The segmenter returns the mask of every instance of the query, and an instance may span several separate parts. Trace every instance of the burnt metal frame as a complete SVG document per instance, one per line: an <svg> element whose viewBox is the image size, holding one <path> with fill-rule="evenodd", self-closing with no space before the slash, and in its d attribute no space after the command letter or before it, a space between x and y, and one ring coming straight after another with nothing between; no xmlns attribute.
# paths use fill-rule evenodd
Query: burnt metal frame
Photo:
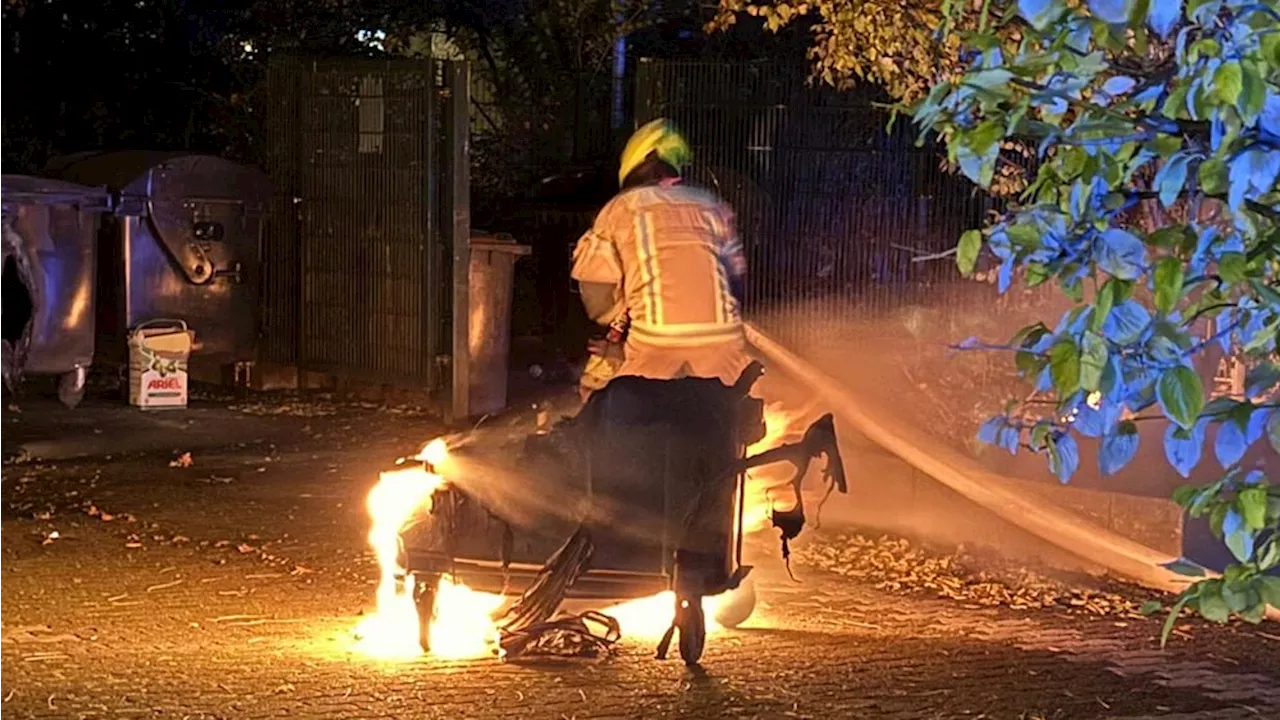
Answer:
<svg viewBox="0 0 1280 720"><path fill-rule="evenodd" d="M796 509L787 512L803 514L800 486L813 460L822 455L827 457L826 473L831 481L831 489L847 494L847 484L832 415L826 414L811 424L801 440L781 445L740 459L730 471L737 475L735 544L733 566L737 569L731 576L729 589L733 589L752 569L741 564L746 471L752 468L786 461L794 465L797 471L791 482L797 501ZM406 572L410 574L448 574L468 582L473 589L509 593L512 580L529 580L537 575L542 567L529 564L504 565L500 560L484 560L453 557L450 553L424 552L406 548ZM674 553L669 552L670 542L664 522L664 559L661 573L647 573L588 569L566 593L568 599L615 599L646 596L672 588ZM785 526L782 533L790 540L799 532L798 527L792 532ZM452 487L438 492L453 494ZM465 578L481 578L480 583Z"/></svg>

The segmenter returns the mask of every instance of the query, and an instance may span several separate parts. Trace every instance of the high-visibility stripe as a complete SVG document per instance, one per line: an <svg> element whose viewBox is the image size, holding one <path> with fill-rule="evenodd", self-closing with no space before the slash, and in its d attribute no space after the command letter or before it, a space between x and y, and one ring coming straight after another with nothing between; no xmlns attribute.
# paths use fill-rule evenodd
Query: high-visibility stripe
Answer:
<svg viewBox="0 0 1280 720"><path fill-rule="evenodd" d="M700 224L707 234L708 255L710 260L708 269L712 277L712 283L709 289L713 294L712 302L716 323L726 323L731 313L723 299L728 288L727 283L723 281L721 269L720 247L716 245L716 241L723 236L722 231L722 225L719 221L715 212L704 209L697 213Z"/></svg>
<svg viewBox="0 0 1280 720"><path fill-rule="evenodd" d="M632 323L630 333L635 339L650 345L662 347L689 347L742 338L743 326L739 323L724 324L720 323L692 323L655 326L650 323Z"/></svg>
<svg viewBox="0 0 1280 720"><path fill-rule="evenodd" d="M660 325L664 322L664 313L662 297L662 287L660 265L654 235L652 229L652 220L648 211L641 211L636 214L635 223L636 247L642 284L647 307L644 315L649 322Z"/></svg>
<svg viewBox="0 0 1280 720"><path fill-rule="evenodd" d="M571 277L581 282L617 283L623 281L623 270L619 262L616 248L613 242L593 229L586 233L575 247Z"/></svg>

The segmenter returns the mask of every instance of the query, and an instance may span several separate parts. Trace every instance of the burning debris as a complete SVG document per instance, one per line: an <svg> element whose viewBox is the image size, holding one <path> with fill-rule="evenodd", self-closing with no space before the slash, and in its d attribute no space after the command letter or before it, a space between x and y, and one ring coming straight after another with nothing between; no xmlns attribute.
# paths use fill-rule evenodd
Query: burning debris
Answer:
<svg viewBox="0 0 1280 720"><path fill-rule="evenodd" d="M445 574L434 589L434 613L429 622L430 655L442 659L475 659L510 654L599 655L609 650L625 631L639 637L657 637L670 625L674 607L674 593L666 592L621 604L603 611L553 617L556 606L538 613L531 620L509 611L499 617L508 600L503 595L475 591ZM433 470L445 462L448 450L441 438L428 443L414 459L424 464L382 473L366 502L373 524L368 538L378 560L380 573L375 611L356 628L357 650L381 659L410 659L422 656L420 617L414 593L417 581L403 566L400 534L418 512L429 509L433 494L445 484L445 479ZM714 616L721 598L705 598L704 610ZM713 622L709 629L720 629Z"/></svg>
<svg viewBox="0 0 1280 720"><path fill-rule="evenodd" d="M883 536L875 540L858 534L837 534L798 548L795 555L804 563L848 577L867 581L879 589L894 592L928 592L969 605L992 607L1001 606L1019 610L1046 608L1066 608L1104 616L1140 617L1140 603L1115 593L1069 586L1026 569L1009 567L987 570L972 569L978 562L964 554L946 555L915 546L905 539ZM983 566L995 566L994 562L983 562Z"/></svg>
<svg viewBox="0 0 1280 720"><path fill-rule="evenodd" d="M804 523L804 501L800 488L814 459L825 456L827 490L847 490L830 414L811 423L798 441L773 446L792 429L793 418L746 396L759 371L745 373L739 384L745 404L740 442L753 451L716 477L694 480L674 498L687 508L678 519L662 514L652 527L634 519L653 509L625 507L632 527L598 513L610 512L608 492L585 481L585 514L579 516L574 498L583 468L578 467L583 444L595 436L573 432L584 414L591 429L594 416L588 410L564 421L561 430L526 437L524 451L503 447L519 458L508 483L479 481L499 477L460 453L455 459L444 439L431 441L411 460L422 463L383 473L366 501L373 525L368 537L380 567L376 611L358 626L359 649L381 658L417 657L426 647L432 656L457 659L497 656L507 659L537 655L598 656L613 647L623 633L661 638L656 655L662 660L675 632L679 632L681 657L689 664L700 659L707 632L744 622L754 608L754 592L745 581L751 568L741 564L741 534L771 524L782 529L783 554ZM571 614L560 609L566 599L634 596L653 593L605 610ZM742 480L749 469L786 461L795 469L784 482L767 474L748 487ZM538 506L552 496L556 502L532 513L527 527L509 518L503 499ZM789 510L767 509L768 485L789 485L795 502ZM576 528L555 551L543 541L555 539L566 525ZM463 487L446 480L445 471L470 484ZM527 583L524 593L509 603L507 597ZM469 588L460 578L476 583L484 592ZM495 497L473 497L477 490ZM535 481L547 474L543 488ZM666 513L667 499L657 505Z"/></svg>

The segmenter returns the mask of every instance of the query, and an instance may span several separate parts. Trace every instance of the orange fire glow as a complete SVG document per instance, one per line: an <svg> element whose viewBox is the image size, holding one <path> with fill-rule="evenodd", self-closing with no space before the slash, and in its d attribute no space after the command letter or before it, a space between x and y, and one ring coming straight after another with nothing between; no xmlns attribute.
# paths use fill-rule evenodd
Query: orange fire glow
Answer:
<svg viewBox="0 0 1280 720"><path fill-rule="evenodd" d="M788 480L792 469L787 463L755 468L747 474L742 527L746 533L758 532L769 527L770 499L770 490ZM748 448L747 454L752 455L776 447L799 433L799 414L786 411L780 402L767 404L764 411L765 437Z"/></svg>
<svg viewBox="0 0 1280 720"><path fill-rule="evenodd" d="M432 494L445 483L444 478L422 466L413 466L382 473L366 502L373 524L368 538L377 558L380 572L375 611L360 623L356 631L358 649L371 656L388 659L405 659L420 656L419 619L413 597L415 578L405 570L400 559L400 533L415 513L429 508ZM496 629L490 616L503 604L503 596L473 591L445 576L439 583L431 632L432 655L450 659L481 657L491 654L496 640ZM425 446L416 458L437 465L447 459L448 447L438 438Z"/></svg>
<svg viewBox="0 0 1280 720"><path fill-rule="evenodd" d="M448 460L448 446L439 437L424 446L414 460L426 463L382 473L366 502L372 523L368 539L376 556L380 571L375 611L360 622L356 630L358 651L379 659L413 659L422 655L419 639L419 618L413 596L415 579L402 565L400 534L415 514L429 509L432 496L446 481L437 471ZM429 635L431 656L446 659L471 659L495 656L499 632L494 617L508 599L502 595L475 591L447 576L439 581ZM648 639L660 637L672 622L675 596L669 591L612 606L602 612L617 619L625 637ZM767 527L769 506L767 491L780 480L762 469L748 478L744 529L749 532ZM776 404L765 408L766 438L749 448L752 453L773 447L789 434L796 418ZM728 595L703 599L708 633L723 629L713 618Z"/></svg>
<svg viewBox="0 0 1280 720"><path fill-rule="evenodd" d="M671 624L674 617L675 594L669 590L658 594L625 602L606 609L602 613L616 619L625 638L655 639L661 637ZM713 620L723 596L703 598L703 605L707 632L711 633L723 629Z"/></svg>

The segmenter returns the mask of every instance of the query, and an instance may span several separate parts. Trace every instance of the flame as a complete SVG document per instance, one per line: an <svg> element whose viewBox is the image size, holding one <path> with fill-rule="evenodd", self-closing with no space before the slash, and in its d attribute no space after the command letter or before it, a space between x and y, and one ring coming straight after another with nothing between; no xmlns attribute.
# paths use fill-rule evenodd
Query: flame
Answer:
<svg viewBox="0 0 1280 720"><path fill-rule="evenodd" d="M383 659L404 659L418 657L422 653L419 641L420 622L413 596L416 580L402 565L400 559L400 533L416 513L429 507L433 493L446 483L443 477L424 466L403 468L381 474L366 503L373 524L368 538L377 559L380 575L376 596L376 611L357 626L358 648L364 653ZM474 591L448 577L442 577L437 588L435 612L430 625L431 655L451 659L479 657L491 654L497 631L490 616L503 603L503 596ZM437 466L447 458L448 448L442 439L437 438L424 446L416 458Z"/></svg>
<svg viewBox="0 0 1280 720"><path fill-rule="evenodd" d="M743 530L747 533L757 532L769 527L770 501L770 490L788 479L789 465L759 467L748 474L744 499ZM778 446L791 435L797 432L801 415L784 409L780 401L766 405L764 412L765 436L747 449L747 455L753 455Z"/></svg>
<svg viewBox="0 0 1280 720"><path fill-rule="evenodd" d="M601 612L616 619L623 635L630 638L653 639L661 637L671 624L674 617L675 594L670 590L658 594L629 601L611 607ZM702 598L707 632L714 632L723 629L714 619L716 612L725 595Z"/></svg>
<svg viewBox="0 0 1280 720"><path fill-rule="evenodd" d="M366 502L372 525L368 538L377 559L380 574L374 612L359 623L356 632L358 650L379 659L413 659L423 655L419 642L420 620L414 599L415 577L401 564L401 533L416 513L429 508L434 492L445 485L445 478L434 471L448 460L448 445L440 437L426 444L414 459L425 464L381 473ZM433 616L430 622L430 656L446 659L470 659L495 656L499 630L493 618L506 601L503 595L476 591L445 575L438 582ZM660 637L670 625L674 614L674 593L669 591L617 604L602 612L617 619L624 636L646 639ZM766 437L750 449L753 453L773 446L786 435L795 418L774 405L765 409ZM749 483L745 516L748 531L766 526L768 510L767 483ZM708 633L723 629L714 619L718 607L727 600L729 594L702 599Z"/></svg>
<svg viewBox="0 0 1280 720"><path fill-rule="evenodd" d="M425 462L434 467L443 464L448 458L448 447L443 438L437 438L425 444L414 460Z"/></svg>
<svg viewBox="0 0 1280 720"><path fill-rule="evenodd" d="M445 575L438 584L434 613L430 627L430 656L446 659L470 659L494 656L497 649L498 629L493 617L507 599L502 595L475 591Z"/></svg>

